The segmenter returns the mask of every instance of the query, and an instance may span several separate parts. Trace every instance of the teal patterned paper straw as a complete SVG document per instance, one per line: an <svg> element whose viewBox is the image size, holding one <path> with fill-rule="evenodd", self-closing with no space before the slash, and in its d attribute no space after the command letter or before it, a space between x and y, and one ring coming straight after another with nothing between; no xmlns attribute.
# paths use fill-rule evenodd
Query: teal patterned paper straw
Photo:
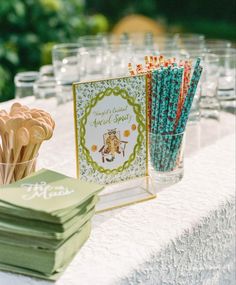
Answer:
<svg viewBox="0 0 236 285"><path fill-rule="evenodd" d="M180 92L181 88L183 72L184 71L183 67L179 68L174 68L173 71L173 76L171 84L170 96L168 110L167 118L167 122L165 130L165 133L173 133L175 125L177 112L178 102Z"/></svg>
<svg viewBox="0 0 236 285"><path fill-rule="evenodd" d="M191 80L189 89L185 99L184 104L179 121L177 127L175 131L175 134L180 134L184 132L186 127L193 100L194 96L196 92L197 86L200 79L202 70L202 66L198 65L200 64L200 59L198 59L195 65L194 71ZM172 140L171 148L173 149L173 153L169 162L168 167L169 169L173 169L175 167L175 163L178 157L179 150L181 145L183 136L179 136L174 140Z"/></svg>
<svg viewBox="0 0 236 285"><path fill-rule="evenodd" d="M164 68L164 72L163 85L162 93L160 97L159 112L158 130L158 134L163 133L165 129L165 126L167 119L168 106L169 96L170 84L172 72L171 67L170 65L168 68Z"/></svg>
<svg viewBox="0 0 236 285"><path fill-rule="evenodd" d="M170 91L169 82L168 83L170 75L171 77L170 71L171 73L171 67L169 68L163 68L162 66L162 68L155 71L153 75L156 75L156 80L157 86L156 93L152 96L156 96L155 105L153 105L154 111L154 126L152 129L152 139L150 148L151 150L151 155L152 161L156 169L159 166L160 158L162 151L162 149L160 149L163 144L162 144L160 139L162 138L159 134L163 132L162 127L165 123L165 118L163 115L163 109L166 109L168 105L169 89ZM163 100L165 96L166 100Z"/></svg>
<svg viewBox="0 0 236 285"><path fill-rule="evenodd" d="M167 118L167 121L165 129L165 134L173 134L175 125L177 112L179 96L182 84L183 71L184 71L183 67L179 68L174 68L173 71L173 77L171 83L171 89L169 102ZM172 138L174 138L170 135L166 135L165 138L165 148L162 153L162 158L161 165L163 170L166 170L168 167L168 163L172 154L172 150L171 148L172 142Z"/></svg>
<svg viewBox="0 0 236 285"><path fill-rule="evenodd" d="M169 162L167 164L166 171L171 171L175 168L176 168L177 159L178 159L183 141L184 133L179 133L181 134L176 134L172 136L171 149L171 156L169 158Z"/></svg>
<svg viewBox="0 0 236 285"><path fill-rule="evenodd" d="M198 82L199 82L202 70L202 68L200 65L200 58L198 58L196 62L192 76L190 83L190 86L188 92L186 96L182 110L181 115L176 128L175 133L180 133L184 132L187 122L190 111L195 93L197 88Z"/></svg>
<svg viewBox="0 0 236 285"><path fill-rule="evenodd" d="M174 90L175 81L173 81L174 71L171 66L168 66L168 71L164 85L165 86L163 94L163 103L162 116L162 120L160 126L159 124L158 141L157 140L158 148L159 153L160 151L159 159L157 162L159 168L163 168L162 162L162 158L166 150L167 145L165 139L167 138L163 135L166 131L166 127L168 120L168 112L170 105L171 92L175 91Z"/></svg>
<svg viewBox="0 0 236 285"><path fill-rule="evenodd" d="M155 136L153 135L155 132L156 113L156 104L158 107L159 94L159 90L160 90L159 86L160 86L158 81L159 75L159 70L156 70L152 72L152 91L151 98L152 96L151 103L151 121L150 119L151 128L150 126L151 134L149 138L150 142L150 156L152 163L154 163L155 145Z"/></svg>
<svg viewBox="0 0 236 285"><path fill-rule="evenodd" d="M154 133L155 129L156 110L156 107L157 103L156 103L159 99L158 76L159 70L154 70L152 74L152 92L151 97L152 97L151 118L151 133Z"/></svg>
<svg viewBox="0 0 236 285"><path fill-rule="evenodd" d="M164 85L164 81L166 70L167 69L162 68L158 70L157 77L157 96L155 108L155 124L153 136L155 138L153 146L153 153L154 151L153 159L154 165L155 165L159 158L158 158L160 154L159 153L156 149L157 145L158 145L157 138L158 130L160 122L160 112L161 108L160 107L162 94L163 94Z"/></svg>
<svg viewBox="0 0 236 285"><path fill-rule="evenodd" d="M157 75L157 86L156 93L157 95L155 109L155 114L154 118L155 122L154 129L154 133L157 133L158 131L159 120L160 116L159 111L160 108L159 107L161 99L162 94L162 90L164 86L164 69L162 68L158 70Z"/></svg>
<svg viewBox="0 0 236 285"><path fill-rule="evenodd" d="M154 163L155 156L156 136L154 135L157 131L158 120L159 116L158 112L159 108L159 100L162 87L163 79L163 71L162 69L158 69L153 72L152 81L152 98L153 96L152 104L152 108L151 113L152 111L151 129L150 144L150 153L152 162Z"/></svg>

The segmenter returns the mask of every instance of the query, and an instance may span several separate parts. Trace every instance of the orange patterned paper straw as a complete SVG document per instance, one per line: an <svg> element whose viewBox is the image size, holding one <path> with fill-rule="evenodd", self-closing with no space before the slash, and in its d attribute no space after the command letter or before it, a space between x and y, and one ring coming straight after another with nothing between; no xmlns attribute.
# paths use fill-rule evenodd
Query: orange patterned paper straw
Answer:
<svg viewBox="0 0 236 285"><path fill-rule="evenodd" d="M186 96L189 88L190 82L191 71L192 67L192 63L189 61L182 62L181 60L180 65L184 65L184 73L183 80L179 97L178 105L177 110L176 121L176 125L180 117L182 109L185 99Z"/></svg>
<svg viewBox="0 0 236 285"><path fill-rule="evenodd" d="M134 76L136 73L134 69L133 68L131 63L128 63L128 69L131 76Z"/></svg>

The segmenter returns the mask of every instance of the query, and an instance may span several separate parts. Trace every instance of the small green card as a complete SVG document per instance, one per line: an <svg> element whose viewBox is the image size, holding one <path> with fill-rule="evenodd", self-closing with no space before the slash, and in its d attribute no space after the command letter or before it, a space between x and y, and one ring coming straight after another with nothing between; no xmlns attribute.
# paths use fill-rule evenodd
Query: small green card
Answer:
<svg viewBox="0 0 236 285"><path fill-rule="evenodd" d="M137 75L139 76L128 77L98 81L76 83L73 85L74 95L74 106L76 145L77 175L82 180L104 184L127 180L133 178L147 175L147 114L146 75Z"/></svg>

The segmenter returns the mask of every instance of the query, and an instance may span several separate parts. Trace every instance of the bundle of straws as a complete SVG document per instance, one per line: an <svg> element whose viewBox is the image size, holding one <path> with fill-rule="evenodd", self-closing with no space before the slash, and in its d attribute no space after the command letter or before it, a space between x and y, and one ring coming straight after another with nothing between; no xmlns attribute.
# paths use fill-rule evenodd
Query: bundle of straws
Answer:
<svg viewBox="0 0 236 285"><path fill-rule="evenodd" d="M134 70L131 63L128 66L130 75L146 74L148 85L148 92L149 102L148 106L149 122L149 134L150 156L151 162L155 170L160 171L173 171L178 165L178 160L184 132L186 127L193 100L202 71L202 66L200 66L200 59L198 58L194 66L190 60L180 60L178 63L175 58L167 59L162 56L145 56L145 66L138 64Z"/></svg>

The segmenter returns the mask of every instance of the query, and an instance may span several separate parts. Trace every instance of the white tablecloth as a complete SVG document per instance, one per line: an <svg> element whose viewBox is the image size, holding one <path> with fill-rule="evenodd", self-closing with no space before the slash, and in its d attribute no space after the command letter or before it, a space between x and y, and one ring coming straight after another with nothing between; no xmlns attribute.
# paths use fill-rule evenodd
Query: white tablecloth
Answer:
<svg viewBox="0 0 236 285"><path fill-rule="evenodd" d="M90 239L76 256L62 277L57 281L55 285L132 285L139 284L162 285L235 285L235 255L234 251L235 239L235 136L234 131L235 119L233 115L222 113L220 124L211 120L203 121L197 125L188 127L186 146L185 173L182 181L159 192L157 199L98 215L94 219L94 225ZM51 168L69 175L75 175L75 168L73 110L71 103L55 108L54 100L42 101L37 101L27 98L21 101L33 106L37 106L47 109L54 115L57 125L54 138L49 142L45 143L40 154L40 166ZM48 285L50 282L10 273L0 272L0 285ZM0 109L9 106L9 102L0 105Z"/></svg>

